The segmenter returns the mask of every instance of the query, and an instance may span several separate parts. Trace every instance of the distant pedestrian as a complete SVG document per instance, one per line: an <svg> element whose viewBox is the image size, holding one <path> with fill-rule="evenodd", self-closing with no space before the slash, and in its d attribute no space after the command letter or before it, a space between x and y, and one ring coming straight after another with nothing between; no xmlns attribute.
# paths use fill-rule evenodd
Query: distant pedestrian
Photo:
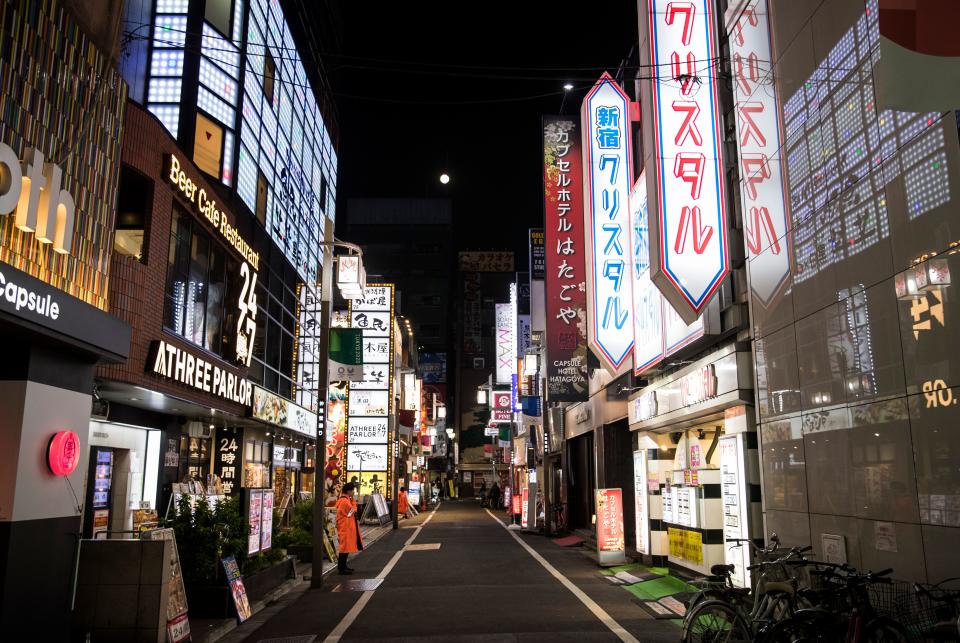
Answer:
<svg viewBox="0 0 960 643"><path fill-rule="evenodd" d="M410 509L407 491L405 487L400 487L398 495L398 506L397 510L398 512L397 516L406 516Z"/></svg>
<svg viewBox="0 0 960 643"><path fill-rule="evenodd" d="M489 494L490 498L490 505L492 509L496 509L500 506L501 491L499 486L497 482L494 482L492 486Z"/></svg>
<svg viewBox="0 0 960 643"><path fill-rule="evenodd" d="M355 487L352 482L343 486L342 493L336 504L336 526L339 546L338 569L339 574L352 574L354 570L347 565L349 553L358 553L362 546L358 523L356 518L357 506L354 500Z"/></svg>
<svg viewBox="0 0 960 643"><path fill-rule="evenodd" d="M487 489L486 482L487 481L483 480L480 487L479 493L481 498L482 498L486 497L487 493Z"/></svg>

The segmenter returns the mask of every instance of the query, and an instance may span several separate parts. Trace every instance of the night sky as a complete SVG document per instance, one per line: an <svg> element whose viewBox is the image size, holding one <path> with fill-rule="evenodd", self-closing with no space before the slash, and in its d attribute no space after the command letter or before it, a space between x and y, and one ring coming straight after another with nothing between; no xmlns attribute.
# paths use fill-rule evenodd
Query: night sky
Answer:
<svg viewBox="0 0 960 643"><path fill-rule="evenodd" d="M519 266L526 266L526 229L542 224L541 115L560 112L565 81L577 87L567 98L564 113L576 114L585 91L606 68L613 74L637 38L636 5L631 2L574 3L544 2L535 3L516 0L510 3L414 2L399 3L342 2L343 46L341 55L331 60L341 126L339 157L338 217L350 197L452 197L458 249L489 248L516 250ZM445 170L453 177L449 186L442 186L437 177ZM525 100L515 99L544 94L553 95ZM602 7L603 15L592 15Z"/></svg>

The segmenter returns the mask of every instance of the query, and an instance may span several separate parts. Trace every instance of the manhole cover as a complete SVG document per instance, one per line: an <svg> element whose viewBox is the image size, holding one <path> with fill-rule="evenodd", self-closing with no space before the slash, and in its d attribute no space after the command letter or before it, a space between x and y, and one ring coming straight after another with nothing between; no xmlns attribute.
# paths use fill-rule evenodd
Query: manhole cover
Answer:
<svg viewBox="0 0 960 643"><path fill-rule="evenodd" d="M336 592L371 591L377 589L384 579L382 578L373 578L369 579L354 579L343 581L334 587L331 591Z"/></svg>
<svg viewBox="0 0 960 643"><path fill-rule="evenodd" d="M423 551L436 550L440 549L441 545L440 543L428 543L424 544L415 544L407 545L405 548L406 551Z"/></svg>
<svg viewBox="0 0 960 643"><path fill-rule="evenodd" d="M260 640L256 643L312 643L317 640L317 635L303 635L301 636L295 636L275 638L263 639Z"/></svg>

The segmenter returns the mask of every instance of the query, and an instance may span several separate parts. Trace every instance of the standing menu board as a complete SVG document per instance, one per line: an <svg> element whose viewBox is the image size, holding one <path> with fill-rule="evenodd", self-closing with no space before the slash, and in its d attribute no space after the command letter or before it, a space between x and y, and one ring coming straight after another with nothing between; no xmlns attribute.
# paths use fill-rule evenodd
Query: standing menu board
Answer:
<svg viewBox="0 0 960 643"><path fill-rule="evenodd" d="M238 622L242 623L252 616L252 609L245 588L241 574L234 556L228 556L221 560L230 589L232 598L237 612Z"/></svg>
<svg viewBox="0 0 960 643"><path fill-rule="evenodd" d="M746 484L743 468L744 463L743 434L737 434L722 437L719 442L722 493L724 518L725 563L735 565L731 577L734 584L740 587L746 587L749 583L749 575L747 571L750 561L748 544L725 542L729 539L749 538L749 533L747 516L748 502L746 494Z"/></svg>
<svg viewBox="0 0 960 643"><path fill-rule="evenodd" d="M171 527L142 532L141 539L146 540L171 540L170 573L168 584L168 599L166 610L168 640L172 643L189 640L191 636L190 627L187 613L188 609L186 594L184 586L174 531Z"/></svg>
<svg viewBox="0 0 960 643"><path fill-rule="evenodd" d="M608 566L625 563L625 542L622 503L622 490L618 488L596 490L596 511L597 545L599 564Z"/></svg>
<svg viewBox="0 0 960 643"><path fill-rule="evenodd" d="M272 545L273 513L275 497L273 489L249 489L247 493L247 517L249 525L248 544L248 556L253 554L270 549Z"/></svg>

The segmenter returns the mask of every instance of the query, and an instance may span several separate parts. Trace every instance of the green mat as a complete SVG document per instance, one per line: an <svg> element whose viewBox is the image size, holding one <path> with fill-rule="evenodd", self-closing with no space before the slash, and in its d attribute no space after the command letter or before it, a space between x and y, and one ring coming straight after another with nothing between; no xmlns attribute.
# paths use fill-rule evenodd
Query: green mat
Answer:
<svg viewBox="0 0 960 643"><path fill-rule="evenodd" d="M632 563L623 565L601 569L600 572L603 575L614 575L620 572L638 570L645 571L648 569L639 563Z"/></svg>
<svg viewBox="0 0 960 643"><path fill-rule="evenodd" d="M696 589L679 579L669 576L662 576L662 577L628 586L624 586L625 590L642 600L658 600L663 597L681 592L687 592Z"/></svg>

